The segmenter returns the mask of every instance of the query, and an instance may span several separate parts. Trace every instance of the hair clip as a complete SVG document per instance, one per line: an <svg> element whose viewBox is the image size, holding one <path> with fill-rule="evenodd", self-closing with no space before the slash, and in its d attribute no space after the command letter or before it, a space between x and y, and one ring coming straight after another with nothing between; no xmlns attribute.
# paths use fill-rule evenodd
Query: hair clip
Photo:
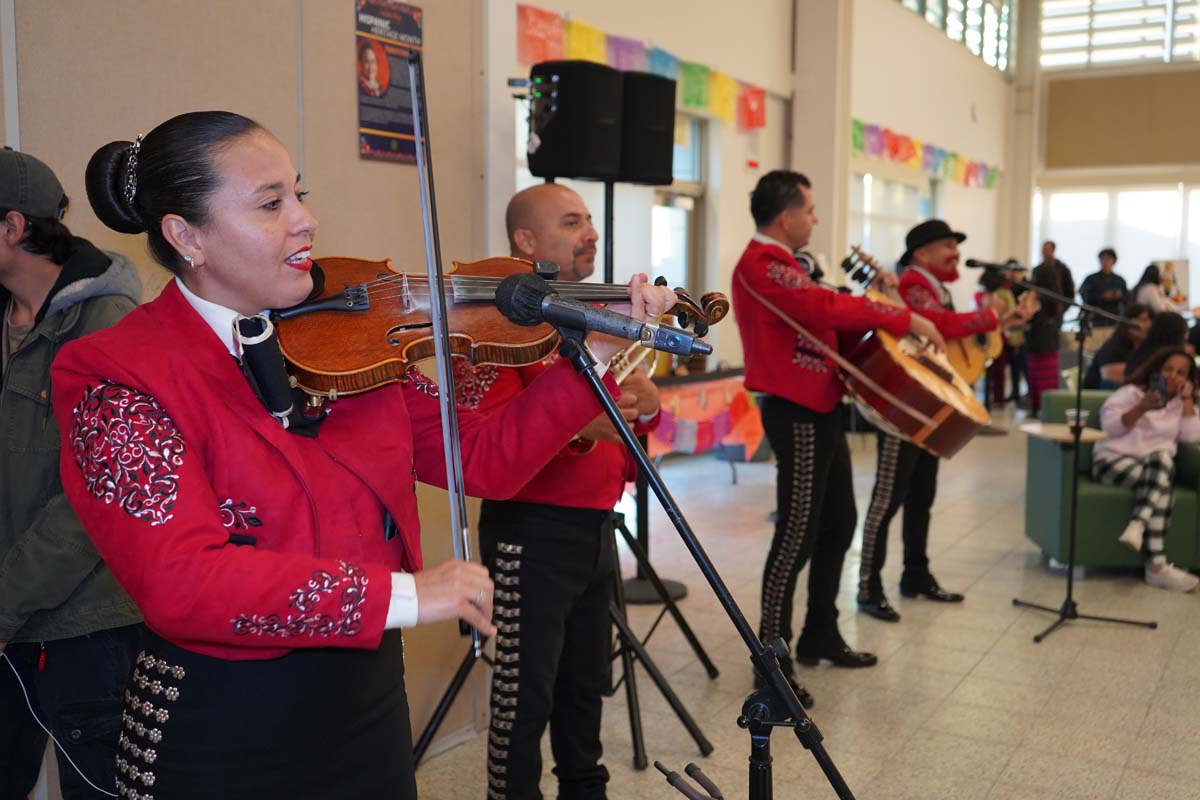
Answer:
<svg viewBox="0 0 1200 800"><path fill-rule="evenodd" d="M128 205L132 208L137 191L136 171L142 139L142 135L139 134L129 148L129 152L124 191L124 195Z"/></svg>

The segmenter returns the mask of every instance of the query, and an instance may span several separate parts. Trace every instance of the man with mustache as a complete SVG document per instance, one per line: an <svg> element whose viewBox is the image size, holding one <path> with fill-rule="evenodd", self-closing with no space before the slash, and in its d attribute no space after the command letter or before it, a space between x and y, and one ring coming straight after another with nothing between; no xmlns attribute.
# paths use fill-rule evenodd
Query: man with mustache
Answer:
<svg viewBox="0 0 1200 800"><path fill-rule="evenodd" d="M807 245L817 221L813 186L804 174L776 169L760 178L750 198L750 211L757 229L735 268L731 298L745 354L745 386L764 395L761 404L764 427L777 462L777 518L774 535L764 568L759 636L765 642L792 642L794 595L799 574L810 560L806 617L792 652L780 658L781 668L805 708L813 705L813 698L796 680L793 659L812 666L823 659L848 668L870 667L878 661L874 654L851 649L838 630L836 601L842 568L856 525L852 469L845 431L842 399L847 390L835 363L808 336L832 350L848 351L867 332L881 327L898 336L911 332L940 343L941 339L931 322L901 307L836 292L818 283L808 259L798 260L793 253ZM895 276L888 272L879 283L895 285ZM799 334L790 323L799 323L809 334Z"/></svg>
<svg viewBox="0 0 1200 800"><path fill-rule="evenodd" d="M541 739L548 723L560 798L604 798L608 772L599 762L602 695L609 689L610 633L609 606L615 577L611 512L622 493L625 482L636 478L636 467L607 417L599 416L510 501L483 501L479 525L481 557L495 580L496 661L493 675L488 750L488 798L499 800L540 800ZM598 235L584 201L575 191L558 184L542 184L523 190L511 199L505 217L513 257L553 261L561 267L557 280L582 281L593 273ZM455 379L458 404L487 412L505 405L554 361L557 354L538 364L521 368L457 366ZM618 403L636 433L646 433L658 424L659 391L643 373L636 371L623 382Z"/></svg>
<svg viewBox="0 0 1200 800"><path fill-rule="evenodd" d="M878 441L876 482L864 525L858 601L859 611L884 621L897 622L901 618L883 593L880 574L885 560L889 523L903 504L904 571L900 583L901 595L907 598L924 597L937 602L958 603L964 595L943 590L930 572L926 550L931 507L936 494L938 463L937 457L898 437L880 431ZM953 231L943 220L930 219L912 228L906 236L906 250L899 263L907 268L899 280L899 293L911 311L930 320L947 341L1024 323L1027 313L1020 307L1004 313L992 308L960 313L955 312L947 285L958 278L959 244L966 239L965 234Z"/></svg>

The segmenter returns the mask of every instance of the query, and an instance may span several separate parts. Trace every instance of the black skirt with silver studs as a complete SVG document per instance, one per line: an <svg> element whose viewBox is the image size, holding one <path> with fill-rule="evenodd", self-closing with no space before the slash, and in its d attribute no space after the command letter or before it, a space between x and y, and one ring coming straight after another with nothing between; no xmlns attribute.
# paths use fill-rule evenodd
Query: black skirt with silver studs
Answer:
<svg viewBox="0 0 1200 800"><path fill-rule="evenodd" d="M403 645L399 631L388 631L378 650L302 649L269 661L229 661L195 654L148 632L127 686L117 762L118 796L132 800L184 800L192 798L390 798L409 800L416 797L408 705L404 684Z"/></svg>

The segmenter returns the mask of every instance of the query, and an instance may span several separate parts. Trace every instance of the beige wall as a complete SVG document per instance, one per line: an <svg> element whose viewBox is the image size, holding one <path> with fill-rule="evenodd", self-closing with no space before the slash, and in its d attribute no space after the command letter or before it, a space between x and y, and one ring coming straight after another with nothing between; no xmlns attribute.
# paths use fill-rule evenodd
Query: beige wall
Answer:
<svg viewBox="0 0 1200 800"><path fill-rule="evenodd" d="M83 187L83 170L93 150L112 139L131 139L172 115L189 110L220 108L251 115L275 133L303 166L312 208L321 222L317 254L392 258L399 264L425 270L416 171L412 166L363 161L357 155L356 83L354 69L354 4L319 0L211 0L201 3L179 0L123 0L111 2L17 0L16 19L22 149L42 158L56 170L74 203L66 220L75 232L134 258L147 281L147 297L155 295L167 274L149 261L143 237L122 236L103 227L90 212ZM479 0L441 0L425 4L425 36L435 170L445 257L472 258L484 255L482 185L484 132L480 96L481 8ZM466 648L454 624L445 624L407 632L408 684L414 724L422 726ZM426 562L442 561L451 553L444 493L423 487L420 495ZM446 735L482 724L486 685L480 668L442 729Z"/></svg>
<svg viewBox="0 0 1200 800"><path fill-rule="evenodd" d="M1009 157L1010 117L1013 112L1014 93L1010 82L998 71L894 0L854 0L851 113L855 117L960 153L964 157L1000 166L1000 182L1004 180ZM967 256L988 260L1006 259L1010 245L998 235L1007 206L1001 203L1001 189L966 188L947 180L945 187L944 216L954 227L970 234L963 250ZM974 281L963 278L952 287L959 307L970 307ZM928 181L918 170L911 170L914 184Z"/></svg>
<svg viewBox="0 0 1200 800"><path fill-rule="evenodd" d="M1045 165L1046 169L1121 167L1170 164L1200 166L1200 68L1177 68L1153 72L1048 78L1046 96Z"/></svg>

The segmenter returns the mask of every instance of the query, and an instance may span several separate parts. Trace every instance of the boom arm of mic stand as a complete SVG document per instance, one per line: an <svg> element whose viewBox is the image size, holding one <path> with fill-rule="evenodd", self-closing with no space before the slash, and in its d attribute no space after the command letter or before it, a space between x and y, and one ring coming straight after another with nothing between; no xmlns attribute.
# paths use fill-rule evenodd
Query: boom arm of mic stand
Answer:
<svg viewBox="0 0 1200 800"><path fill-rule="evenodd" d="M558 327L562 342L561 354L569 359L579 374L585 379L658 499L688 549L752 655L752 660L759 674L764 676L793 723L789 724L805 749L810 750L839 798L853 800L853 795L822 744L822 735L805 712L798 698L782 674L775 646L765 646L761 643L676 503L650 459L623 418L619 409L597 373L597 361L586 344L584 331ZM777 645L786 647L780 640Z"/></svg>

